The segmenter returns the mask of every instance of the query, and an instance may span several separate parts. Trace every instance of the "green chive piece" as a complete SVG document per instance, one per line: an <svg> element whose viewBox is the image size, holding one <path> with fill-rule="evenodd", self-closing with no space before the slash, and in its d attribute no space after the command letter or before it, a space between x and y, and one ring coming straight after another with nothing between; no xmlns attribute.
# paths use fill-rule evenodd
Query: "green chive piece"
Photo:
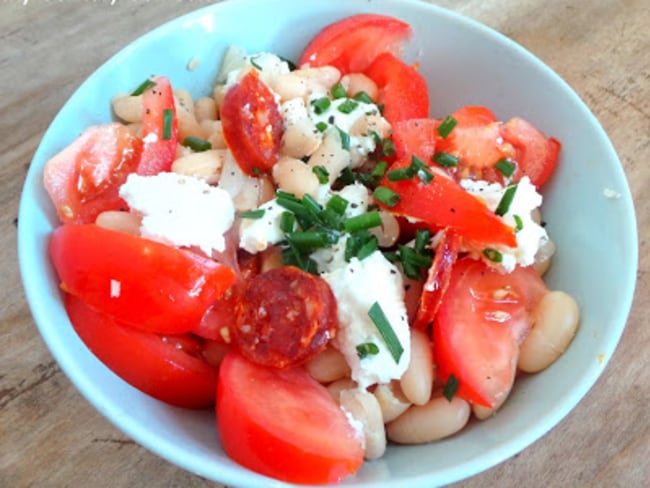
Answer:
<svg viewBox="0 0 650 488"><path fill-rule="evenodd" d="M323 132L328 129L328 124L325 122L321 121L316 124L316 127L319 132Z"/></svg>
<svg viewBox="0 0 650 488"><path fill-rule="evenodd" d="M415 174L410 167L397 168L399 169L392 170L387 173L387 178L391 181L400 181L405 180L412 179Z"/></svg>
<svg viewBox="0 0 650 488"><path fill-rule="evenodd" d="M364 230L381 226L382 222L380 215L378 211L371 211L373 212L368 212L346 219L343 223L344 228L347 232L352 233L360 230Z"/></svg>
<svg viewBox="0 0 650 488"><path fill-rule="evenodd" d="M515 227L515 232L518 232L522 230L524 226L523 225L523 221L519 215L513 215L513 217L515 221L516 226Z"/></svg>
<svg viewBox="0 0 650 488"><path fill-rule="evenodd" d="M321 185L326 184L329 182L329 173L325 167L323 166L316 166L312 168L312 172L317 176L318 180Z"/></svg>
<svg viewBox="0 0 650 488"><path fill-rule="evenodd" d="M253 174L258 176L262 174L262 171L257 167L253 167L252 170Z"/></svg>
<svg viewBox="0 0 650 488"><path fill-rule="evenodd" d="M457 124L457 120L451 116L449 114L438 127L437 130L438 134L444 139L448 137L448 136Z"/></svg>
<svg viewBox="0 0 650 488"><path fill-rule="evenodd" d="M282 56L278 56L282 61L286 62L288 66L290 71L292 71L296 70L297 67L295 63L289 59Z"/></svg>
<svg viewBox="0 0 650 488"><path fill-rule="evenodd" d="M374 102L372 98L364 91L360 91L353 96L353 99L357 101L369 104L373 104Z"/></svg>
<svg viewBox="0 0 650 488"><path fill-rule="evenodd" d="M167 140L171 139L172 135L172 129L174 114L174 110L170 108L163 110L163 126L162 139Z"/></svg>
<svg viewBox="0 0 650 488"><path fill-rule="evenodd" d="M375 235L371 235L370 239L364 244L361 247L356 254L356 257L360 260L362 260L369 256L373 253L379 248L378 244L378 240Z"/></svg>
<svg viewBox="0 0 650 488"><path fill-rule="evenodd" d="M294 214L288 211L284 211L281 215L279 227L283 232L288 233L294 232L296 219Z"/></svg>
<svg viewBox="0 0 650 488"><path fill-rule="evenodd" d="M398 193L387 187L379 186L374 190L373 195L376 200L390 208L395 206L400 202L400 197Z"/></svg>
<svg viewBox="0 0 650 488"><path fill-rule="evenodd" d="M284 265L292 265L312 274L317 274L317 264L313 259L300 253L290 242L289 247L282 250L282 259Z"/></svg>
<svg viewBox="0 0 650 488"><path fill-rule="evenodd" d="M286 239L300 252L309 252L316 249L327 247L331 244L328 233L324 231L303 231L301 232L294 232L286 235Z"/></svg>
<svg viewBox="0 0 650 488"><path fill-rule="evenodd" d="M511 205L515 195L517 189L517 185L514 185L507 188L502 197L496 209L495 210L495 214L501 216L505 215L508 211Z"/></svg>
<svg viewBox="0 0 650 488"><path fill-rule="evenodd" d="M452 374L450 374L447 380L443 389L443 394L448 401L451 402L457 391L460 385L458 379Z"/></svg>
<svg viewBox="0 0 650 488"><path fill-rule="evenodd" d="M350 235L346 240L344 257L346 262L350 262L351 258L356 257L361 260L374 252L378 247L378 242L376 236L375 236L366 230L361 230Z"/></svg>
<svg viewBox="0 0 650 488"><path fill-rule="evenodd" d="M331 100L325 96L311 101L311 104L314 108L314 112L319 115L325 112L329 108L331 104Z"/></svg>
<svg viewBox="0 0 650 488"><path fill-rule="evenodd" d="M389 157L389 158L395 155L396 153L396 149L393 140L389 138L382 140L382 152L385 157Z"/></svg>
<svg viewBox="0 0 650 488"><path fill-rule="evenodd" d="M502 254L498 251L492 248L485 248L483 251L483 255L488 259L496 263L501 263L503 259L503 258Z"/></svg>
<svg viewBox="0 0 650 488"><path fill-rule="evenodd" d="M347 208L349 201L339 195L335 195L330 198L326 205L326 207L332 210L338 214L342 216Z"/></svg>
<svg viewBox="0 0 650 488"><path fill-rule="evenodd" d="M372 130L370 132L369 130L369 135L371 135L376 145L381 145L383 140L382 139L381 137L376 131Z"/></svg>
<svg viewBox="0 0 650 488"><path fill-rule="evenodd" d="M427 184L434 179L434 175L429 169L427 165L419 158L415 155L412 155L410 168L413 173L417 175L420 180L425 184Z"/></svg>
<svg viewBox="0 0 650 488"><path fill-rule="evenodd" d="M330 93L334 99L345 98L347 97L347 93L346 90L343 85L339 82L337 82L331 89Z"/></svg>
<svg viewBox="0 0 650 488"><path fill-rule="evenodd" d="M207 151L213 148L210 142L195 136L187 136L183 141L182 146L188 147L194 151L199 152Z"/></svg>
<svg viewBox="0 0 650 488"><path fill-rule="evenodd" d="M512 161L507 158L503 158L495 163L495 168L499 171L506 177L510 177L514 173L516 166Z"/></svg>
<svg viewBox="0 0 650 488"><path fill-rule="evenodd" d="M251 57L250 60L251 65L260 71L264 70L263 69L255 60L255 57Z"/></svg>
<svg viewBox="0 0 650 488"><path fill-rule="evenodd" d="M382 178L385 174L388 167L388 163L385 161L379 161L373 169L371 173L370 173L373 178L377 178L378 179Z"/></svg>
<svg viewBox="0 0 650 488"><path fill-rule="evenodd" d="M350 99L347 99L338 106L339 113L340 112L345 114L349 114L355 110L358 106L358 102L356 102Z"/></svg>
<svg viewBox="0 0 650 488"><path fill-rule="evenodd" d="M388 349L396 363L398 363L404 351L391 325L377 301L371 307L368 313L369 316L379 331L385 342Z"/></svg>
<svg viewBox="0 0 650 488"><path fill-rule="evenodd" d="M429 244L431 239L431 234L430 230L426 229L417 229L415 237L415 241L413 249L414 249L416 253L420 254L424 252Z"/></svg>
<svg viewBox="0 0 650 488"><path fill-rule="evenodd" d="M149 88L156 85L154 81L150 79L146 79L132 92L131 92L130 96L138 96L140 95Z"/></svg>
<svg viewBox="0 0 650 488"><path fill-rule="evenodd" d="M376 355L379 353L379 349L377 345L371 342L360 344L356 346L357 353L360 359L363 359L368 356L372 355Z"/></svg>
<svg viewBox="0 0 650 488"><path fill-rule="evenodd" d="M441 151L436 151L432 158L433 161L444 167L452 167L456 166L459 162L459 158L456 157L448 153Z"/></svg>
<svg viewBox="0 0 650 488"><path fill-rule="evenodd" d="M265 209L256 209L258 210L254 210L240 213L238 217L245 219L260 219L264 216L265 212Z"/></svg>
<svg viewBox="0 0 650 488"><path fill-rule="evenodd" d="M341 145L344 150L348 150L349 152L350 146L350 136L348 133L337 127L341 140Z"/></svg>

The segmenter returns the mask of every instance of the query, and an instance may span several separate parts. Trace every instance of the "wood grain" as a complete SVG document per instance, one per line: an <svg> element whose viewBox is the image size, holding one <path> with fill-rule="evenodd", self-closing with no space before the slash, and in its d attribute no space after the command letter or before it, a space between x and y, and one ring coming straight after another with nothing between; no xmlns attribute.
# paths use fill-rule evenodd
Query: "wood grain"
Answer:
<svg viewBox="0 0 650 488"><path fill-rule="evenodd" d="M15 242L20 191L28 165L45 129L71 93L91 72L130 41L167 20L201 6L200 2L124 0L96 1L3 0L0 7L0 138L4 146L0 158L0 206L5 209L0 216L0 267L4 292L0 297L0 487L183 487L220 486L176 468L129 440L100 415L76 391L50 356L34 325L21 288ZM645 358L650 357L650 262L649 258L650 202L645 192L650 185L650 2L643 0L608 0L575 2L556 0L503 0L495 3L476 0L450 0L433 2L472 17L504 33L536 54L571 84L603 124L621 157L635 201L639 229L640 263L636 296L625 334L603 377L570 415L542 439L507 462L453 486L461 487L576 486L620 487L645 486L650 475L650 374Z"/></svg>

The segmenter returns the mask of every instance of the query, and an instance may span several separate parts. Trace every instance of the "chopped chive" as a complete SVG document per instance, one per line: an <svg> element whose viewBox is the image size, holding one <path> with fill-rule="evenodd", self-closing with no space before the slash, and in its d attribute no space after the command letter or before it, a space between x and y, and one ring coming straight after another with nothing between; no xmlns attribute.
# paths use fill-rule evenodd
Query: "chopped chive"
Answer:
<svg viewBox="0 0 650 488"><path fill-rule="evenodd" d="M295 223L296 219L294 214L288 211L285 211L281 214L279 227L283 232L288 233L295 231Z"/></svg>
<svg viewBox="0 0 650 488"><path fill-rule="evenodd" d="M212 146L210 142L195 136L187 136L183 141L183 146L188 147L193 150L197 152L201 152L206 151L212 149Z"/></svg>
<svg viewBox="0 0 650 488"><path fill-rule="evenodd" d="M431 172L426 164L420 158L415 155L412 155L410 168L413 173L417 175L420 180L425 184L427 184L433 180L434 176Z"/></svg>
<svg viewBox="0 0 650 488"><path fill-rule="evenodd" d="M395 206L400 202L400 195L388 187L380 186L374 190L373 195L376 200L390 208Z"/></svg>
<svg viewBox="0 0 650 488"><path fill-rule="evenodd" d="M289 242L289 247L282 250L282 259L284 265L292 265L312 274L317 274L317 263L311 258L302 254Z"/></svg>
<svg viewBox="0 0 650 488"><path fill-rule="evenodd" d="M451 116L449 114L438 127L437 130L438 134L444 139L448 137L448 136L457 124L457 120Z"/></svg>
<svg viewBox="0 0 650 488"><path fill-rule="evenodd" d="M240 213L238 217L245 219L260 219L264 216L265 212L265 209L256 209L258 210L254 210Z"/></svg>
<svg viewBox="0 0 650 488"><path fill-rule="evenodd" d="M297 67L295 63L289 59L282 56L278 56L282 61L286 62L288 66L290 71L292 71L296 70Z"/></svg>
<svg viewBox="0 0 650 488"><path fill-rule="evenodd" d="M258 176L262 174L262 172L259 167L254 166L252 169L253 174Z"/></svg>
<svg viewBox="0 0 650 488"><path fill-rule="evenodd" d="M325 112L329 108L331 104L331 100L325 96L311 101L311 104L314 108L314 112L319 115Z"/></svg>
<svg viewBox="0 0 650 488"><path fill-rule="evenodd" d="M422 269L428 269L430 266L432 261L431 257L424 254L419 253L413 248L401 244L398 248L400 253L400 257L403 264L409 264Z"/></svg>
<svg viewBox="0 0 650 488"><path fill-rule="evenodd" d="M322 209L321 205L310 195L307 193L305 193L302 199L302 203L305 208L310 212L316 216Z"/></svg>
<svg viewBox="0 0 650 488"><path fill-rule="evenodd" d="M339 82L337 82L331 89L330 93L334 99L344 98L347 97L347 93L345 87Z"/></svg>
<svg viewBox="0 0 650 488"><path fill-rule="evenodd" d="M498 263L502 262L503 258L502 254L498 251L492 248L485 248L483 251L483 255L488 259L493 262Z"/></svg>
<svg viewBox="0 0 650 488"><path fill-rule="evenodd" d="M316 127L319 132L323 132L328 129L328 124L325 122L321 121L316 124Z"/></svg>
<svg viewBox="0 0 650 488"><path fill-rule="evenodd" d="M516 226L515 227L515 232L518 232L522 230L523 228L523 221L519 215L513 215L513 217L515 221Z"/></svg>
<svg viewBox="0 0 650 488"><path fill-rule="evenodd" d="M261 71L264 69L255 61L255 57L251 57L250 60L251 65L257 69Z"/></svg>
<svg viewBox="0 0 650 488"><path fill-rule="evenodd" d="M429 244L431 239L431 232L427 229L419 229L416 231L414 247L415 252L420 253L424 252L426 248Z"/></svg>
<svg viewBox="0 0 650 488"><path fill-rule="evenodd" d="M501 216L505 215L508 211L511 205L515 195L517 189L517 185L514 185L507 188L502 197L496 209L495 210L495 214Z"/></svg>
<svg viewBox="0 0 650 488"><path fill-rule="evenodd" d="M355 179L354 174L351 169L350 166L346 166L341 172L339 177L337 179L337 183L342 186L346 186L354 183Z"/></svg>
<svg viewBox="0 0 650 488"><path fill-rule="evenodd" d="M387 157L391 157L395 155L396 153L396 149L393 140L389 138L385 138L387 139L382 140L382 151L383 155Z"/></svg>
<svg viewBox="0 0 650 488"><path fill-rule="evenodd" d="M379 331L385 342L388 349L396 363L398 363L404 351L393 329L378 302L375 302L367 313Z"/></svg>
<svg viewBox="0 0 650 488"><path fill-rule="evenodd" d="M344 150L348 150L349 152L350 146L350 136L348 133L337 127L341 140L341 145Z"/></svg>
<svg viewBox="0 0 650 488"><path fill-rule="evenodd" d="M516 168L515 164L507 158L503 158L495 163L495 168L501 172L505 177L510 177L514 172Z"/></svg>
<svg viewBox="0 0 650 488"><path fill-rule="evenodd" d="M316 166L312 168L312 172L317 176L318 180L321 185L326 184L329 182L329 173L325 167L323 166Z"/></svg>
<svg viewBox="0 0 650 488"><path fill-rule="evenodd" d="M448 153L441 151L436 151L432 158L433 161L444 167L451 167L456 166L459 162L459 158L456 157Z"/></svg>
<svg viewBox="0 0 650 488"><path fill-rule="evenodd" d="M354 100L370 104L374 103L373 99L364 91L361 91L356 93L353 97Z"/></svg>
<svg viewBox="0 0 650 488"><path fill-rule="evenodd" d="M346 219L343 224L345 230L350 233L375 227L382 226L382 221L378 211L371 211L373 212L368 212Z"/></svg>
<svg viewBox="0 0 650 488"><path fill-rule="evenodd" d="M375 235L371 235L371 237L366 243L361 246L356 255L359 260L362 260L369 256L377 250L378 250L378 240Z"/></svg>
<svg viewBox="0 0 650 488"><path fill-rule="evenodd" d="M404 167L393 170L389 171L386 176L391 181L400 181L405 180L412 179L415 174L410 167Z"/></svg>
<svg viewBox="0 0 650 488"><path fill-rule="evenodd" d="M140 95L149 88L156 85L154 81L150 79L146 79L132 92L131 92L130 96L138 96Z"/></svg>
<svg viewBox="0 0 650 488"><path fill-rule="evenodd" d="M388 167L388 163L385 161L379 161L373 169L371 173L370 173L373 178L377 178L378 179L384 176Z"/></svg>
<svg viewBox="0 0 650 488"><path fill-rule="evenodd" d="M317 249L329 246L331 242L327 232L323 231L304 231L300 232L294 232L286 235L287 242L289 242L300 252L308 252Z"/></svg>
<svg viewBox="0 0 650 488"><path fill-rule="evenodd" d="M451 402L457 391L460 385L458 379L452 374L450 374L447 379L447 380L443 389L443 394L448 401Z"/></svg>
<svg viewBox="0 0 650 488"><path fill-rule="evenodd" d="M352 112L358 107L358 103L350 99L347 99L338 106L339 113L340 112L345 114L349 114Z"/></svg>
<svg viewBox="0 0 650 488"><path fill-rule="evenodd" d="M343 215L349 203L347 200L339 195L335 195L330 198L326 205L327 208L331 209L339 215Z"/></svg>
<svg viewBox="0 0 650 488"><path fill-rule="evenodd" d="M368 356L372 355L376 355L379 353L379 349L377 345L371 342L360 344L356 346L357 353L359 358L363 359Z"/></svg>
<svg viewBox="0 0 650 488"><path fill-rule="evenodd" d="M174 110L170 108L163 110L163 126L162 139L167 140L171 139L172 135L172 129L174 114Z"/></svg>
<svg viewBox="0 0 650 488"><path fill-rule="evenodd" d="M370 133L369 134L373 139L376 145L381 145L383 140L382 139L381 137L376 131L372 130L368 132Z"/></svg>
<svg viewBox="0 0 650 488"><path fill-rule="evenodd" d="M379 110L382 115L383 115L385 107L386 106L382 103L377 105Z"/></svg>

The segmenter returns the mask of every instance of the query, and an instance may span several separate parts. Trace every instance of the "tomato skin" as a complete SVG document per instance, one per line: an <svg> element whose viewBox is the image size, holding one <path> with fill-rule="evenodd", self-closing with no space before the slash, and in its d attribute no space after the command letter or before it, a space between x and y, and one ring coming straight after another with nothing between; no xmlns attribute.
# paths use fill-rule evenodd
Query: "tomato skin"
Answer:
<svg viewBox="0 0 650 488"><path fill-rule="evenodd" d="M283 368L300 365L323 350L335 335L338 325L336 300L328 284L323 279L292 266L282 266L258 275L247 282L237 309L237 319L236 342L241 353L250 360L270 367Z"/></svg>
<svg viewBox="0 0 650 488"><path fill-rule="evenodd" d="M298 62L298 67L307 64L311 67L318 67L327 65L336 67L342 74L363 72L378 55L384 52L390 52L396 55L402 42L409 38L412 33L410 26L401 20L392 17L375 14L360 14L351 16L329 25L322 30L312 39L303 52Z"/></svg>
<svg viewBox="0 0 650 488"><path fill-rule="evenodd" d="M426 118L429 112L429 97L426 79L413 67L408 65L389 52L378 55L364 73L376 83L379 89L379 103L384 105L383 115L392 125L403 120Z"/></svg>
<svg viewBox="0 0 650 488"><path fill-rule="evenodd" d="M68 224L59 227L52 233L49 248L51 258L64 290L83 299L90 306L128 325L151 332L178 334L192 330L199 322L209 306L231 286L235 278L231 269L197 254L124 233L107 229L91 224L76 225Z"/></svg>
<svg viewBox="0 0 650 488"><path fill-rule="evenodd" d="M144 145L141 159L136 172L141 175L154 175L164 171L169 171L175 158L178 135L178 124L174 98L171 83L166 77L158 76L153 79L155 84L144 91L142 95L143 109L142 132ZM164 129L165 111L171 111L171 121L169 137L165 138Z"/></svg>
<svg viewBox="0 0 650 488"><path fill-rule="evenodd" d="M282 481L305 484L325 484L338 482L346 476L355 472L363 462L363 450L354 430L348 422L343 412L324 387L318 383L302 368L293 368L282 370L261 366L247 360L237 352L231 350L221 363L218 381L216 415L222 445L229 457L246 468Z"/></svg>
<svg viewBox="0 0 650 488"><path fill-rule="evenodd" d="M119 196L119 187L125 182L128 175L137 168L142 150L142 142L130 133L126 127L116 122L87 128L76 140L46 163L43 178L44 186L56 208L57 214L62 223L92 223L99 213L108 210L118 210L128 205Z"/></svg>
<svg viewBox="0 0 650 488"><path fill-rule="evenodd" d="M523 268L517 267L511 274L504 274L480 261L464 257L453 266L449 286L437 313L433 329L434 359L439 377L445 383L452 373L459 382L458 395L470 402L491 408L498 404L500 399L510 391L514 380L519 348L532 326L531 311L548 290L542 280L532 267Z"/></svg>
<svg viewBox="0 0 650 488"><path fill-rule="evenodd" d="M196 351L200 350L200 343L188 335L166 337L134 329L118 322L106 315L92 309L77 297L66 293L64 299L65 307L73 327L81 339L97 358L122 379L139 390L159 400L179 407L195 409L208 408L215 403L215 387L218 377L217 370L195 355ZM183 348L176 347L181 343Z"/></svg>
<svg viewBox="0 0 650 488"><path fill-rule="evenodd" d="M221 109L221 116L223 133L225 140L241 169L248 175L253 176L269 171L279 159L283 130L283 120L273 94L269 88L261 81L256 71L251 71L242 78L238 84L230 88L224 98Z"/></svg>
<svg viewBox="0 0 650 488"><path fill-rule="evenodd" d="M410 119L396 122L392 127L392 139L394 143L396 152L396 159L408 160L414 155L421 159L424 163L429 163L436 150L436 144L438 135L437 130L440 124L440 120L424 118L422 119Z"/></svg>

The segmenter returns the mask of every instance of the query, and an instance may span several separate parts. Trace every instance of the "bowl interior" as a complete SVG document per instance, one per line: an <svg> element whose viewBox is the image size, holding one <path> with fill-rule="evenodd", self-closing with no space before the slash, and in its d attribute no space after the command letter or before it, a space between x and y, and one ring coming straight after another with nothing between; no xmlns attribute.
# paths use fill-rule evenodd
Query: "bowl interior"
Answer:
<svg viewBox="0 0 650 488"><path fill-rule="evenodd" d="M474 422L463 434L431 445L390 448L381 460L366 463L355 476L344 481L345 486L393 486L397 480L410 486L443 484L470 476L517 453L557 424L579 401L598 378L621 336L632 300L637 264L637 235L632 201L622 168L614 150L598 122L574 92L550 69L514 42L477 23L440 8L422 2L403 0L349 0L345 3L326 0L236 0L206 7L162 26L122 50L82 84L53 121L35 155L25 183L20 209L19 258L26 294L40 333L62 368L89 401L129 436L164 458L202 476L233 485L285 486L240 468L223 454L212 412L192 412L169 407L138 392L112 374L82 344L69 324L47 252L48 235L58 222L40 181L45 161L72 141L86 126L111 120L110 95L129 91L152 73L168 75L174 86L187 88L195 97L210 93L223 54L228 45L238 45L250 52L267 51L295 59L311 37L326 24L357 12L372 12L398 16L412 25L415 34L405 51L405 59L418 62L431 91L431 114L441 117L464 105L486 105L502 120L519 114L563 142L559 169L544 189L544 219L559 250L546 280L551 289L563 289L576 298L582 310L581 328L569 351L545 373L519 379L510 399L496 417L484 423ZM604 189L616 190L620 198L605 198ZM193 72L186 68L191 59L200 61Z"/></svg>

